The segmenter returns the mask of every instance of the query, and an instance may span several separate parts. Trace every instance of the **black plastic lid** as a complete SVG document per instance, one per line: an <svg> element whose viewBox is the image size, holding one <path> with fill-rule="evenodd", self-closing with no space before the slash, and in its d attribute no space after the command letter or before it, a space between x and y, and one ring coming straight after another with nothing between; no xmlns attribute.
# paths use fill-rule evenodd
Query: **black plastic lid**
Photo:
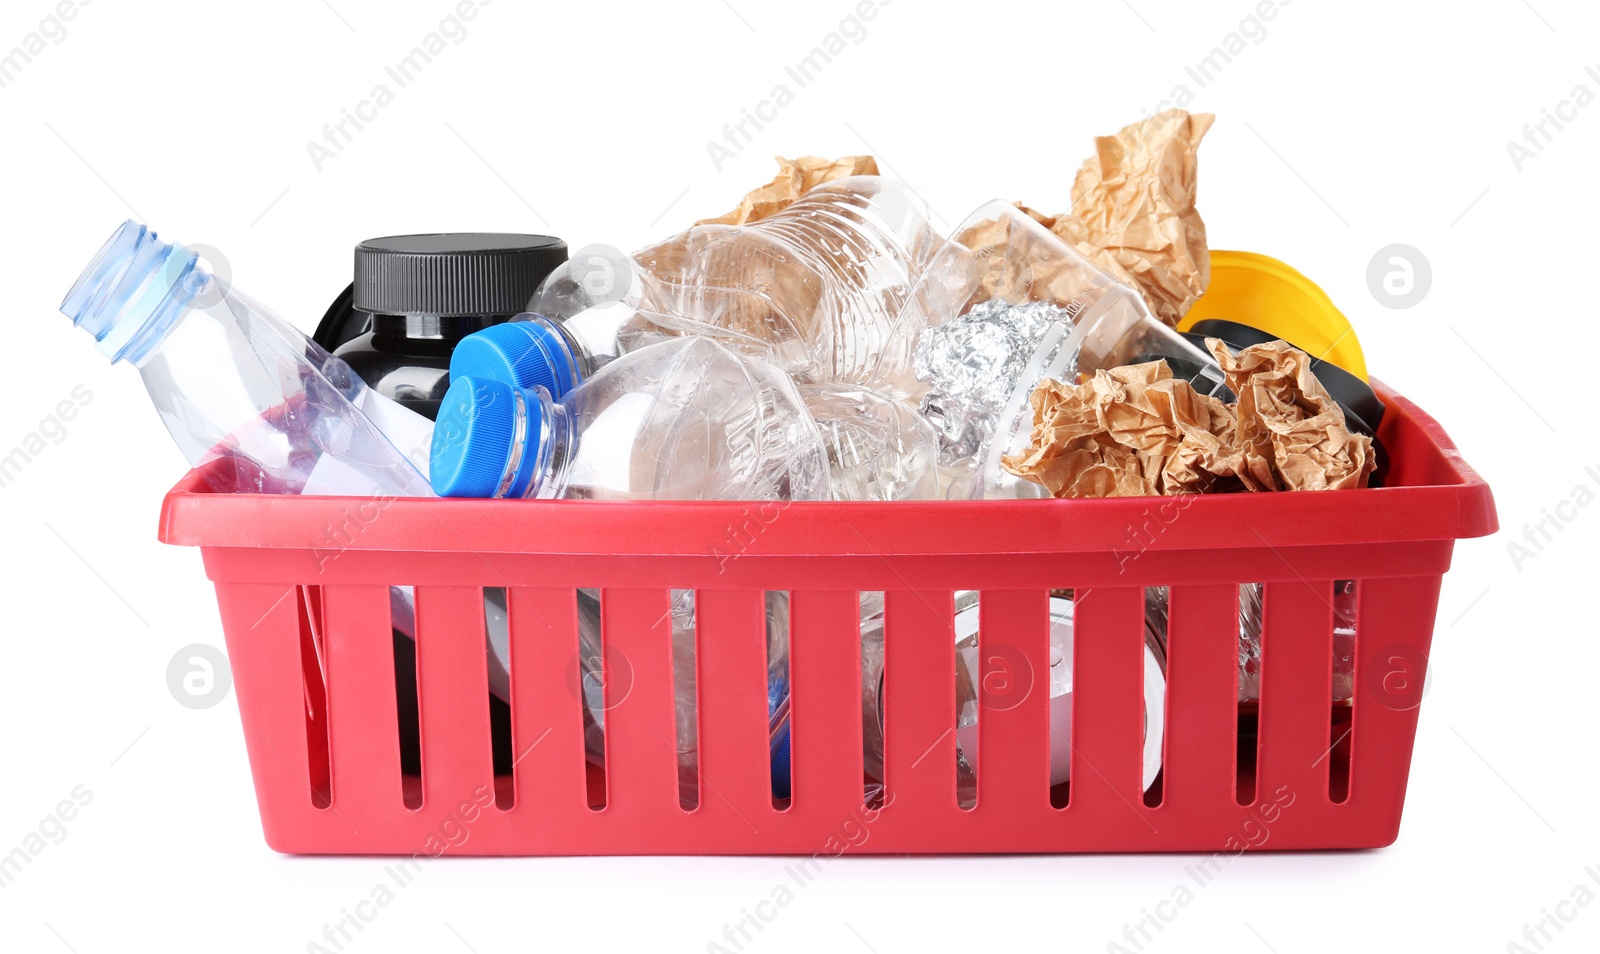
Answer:
<svg viewBox="0 0 1600 954"><path fill-rule="evenodd" d="M353 307L356 311L385 315L425 314L446 316L513 315L524 311L541 281L567 258L567 246L561 239L544 235L505 233L441 233L382 237L365 240L355 248Z"/></svg>

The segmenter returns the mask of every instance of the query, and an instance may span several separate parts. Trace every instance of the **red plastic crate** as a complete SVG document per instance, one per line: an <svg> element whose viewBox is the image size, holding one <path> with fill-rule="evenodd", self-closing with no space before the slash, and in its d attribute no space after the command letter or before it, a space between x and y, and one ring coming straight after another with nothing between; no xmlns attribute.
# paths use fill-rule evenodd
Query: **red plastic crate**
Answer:
<svg viewBox="0 0 1600 954"><path fill-rule="evenodd" d="M287 853L629 854L1181 851L1380 847L1397 837L1439 588L1455 541L1497 529L1491 493L1434 421L1405 399L1381 389L1388 408L1381 433L1392 460L1385 488L1359 491L1163 498L886 504L538 501L318 498L210 493L193 471L165 497L160 539L199 547L216 588L267 843ZM957 806L952 591L981 589L983 657L1019 659L1046 672L1048 589L1076 590L1073 762L1067 806L1051 806L1045 691L982 713L978 791L975 808ZM578 698L576 587L601 588L606 667L631 667L631 683L611 680L603 810L591 809ZM700 800L692 811L678 803L667 591L697 589ZM791 592L793 801L775 809L768 780L763 590ZM886 591L886 803L866 808L862 782L858 591ZM1159 804L1148 805L1140 781L1143 587L1172 587L1165 744ZM403 800L387 587L416 586L423 804L413 811ZM481 587L510 587L514 774L493 778ZM1240 755L1236 693L1237 583L1265 583L1262 681L1255 766ZM1352 707L1330 707L1333 580L1356 580L1359 604Z"/></svg>

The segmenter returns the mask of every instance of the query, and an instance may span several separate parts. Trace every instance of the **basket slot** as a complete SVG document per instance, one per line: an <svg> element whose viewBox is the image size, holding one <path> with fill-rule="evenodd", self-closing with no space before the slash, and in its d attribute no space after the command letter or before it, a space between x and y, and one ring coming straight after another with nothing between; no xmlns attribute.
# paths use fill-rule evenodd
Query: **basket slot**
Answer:
<svg viewBox="0 0 1600 954"><path fill-rule="evenodd" d="M264 807L263 822L269 844L280 844L313 804L307 741L307 704L303 689L305 678L301 645L300 604L292 584L217 584L219 608L225 627L230 667L242 675L235 684L258 801Z"/></svg>
<svg viewBox="0 0 1600 954"><path fill-rule="evenodd" d="M977 761L978 807L986 812L1037 811L1049 804L1048 751L1051 743L1049 722L1050 676L1048 592L994 590L980 593L978 700L979 706Z"/></svg>
<svg viewBox="0 0 1600 954"><path fill-rule="evenodd" d="M699 807L701 778L697 746L701 719L697 703L699 689L695 650L699 629L697 590L689 589L675 589L668 591L673 613L671 644L675 722L673 741L678 757L678 779L679 807L685 812L693 812Z"/></svg>
<svg viewBox="0 0 1600 954"><path fill-rule="evenodd" d="M1393 804L1392 826L1398 826L1416 728L1418 708L1424 695L1426 668L1442 577L1437 576L1365 580L1359 581L1351 761L1348 804L1361 803L1374 812L1373 802L1389 802Z"/></svg>
<svg viewBox="0 0 1600 954"><path fill-rule="evenodd" d="M420 586L416 588L418 695L422 761L423 809L452 806L466 800L482 801L485 793L492 799L494 779L491 746L483 591L478 587Z"/></svg>
<svg viewBox="0 0 1600 954"><path fill-rule="evenodd" d="M1092 816L1111 817L1126 811L1143 812L1142 757L1143 731L1144 593L1141 587L1099 587L1076 591L1074 613L1074 671L1072 713L1071 800L1067 810L1080 810Z"/></svg>
<svg viewBox="0 0 1600 954"><path fill-rule="evenodd" d="M295 588L297 603L303 678L303 690L306 707L306 728L309 778L314 808L327 809L331 801L331 772L329 760L329 738L324 631L321 586L302 585Z"/></svg>
<svg viewBox="0 0 1600 954"><path fill-rule="evenodd" d="M1238 586L1234 584L1171 587L1167 646L1168 716L1163 762L1164 803L1189 812L1197 805L1220 811L1235 803L1238 717Z"/></svg>
<svg viewBox="0 0 1600 954"><path fill-rule="evenodd" d="M578 666L579 651L576 594L572 589L513 588L508 591L509 632L511 637L512 745L516 811L552 826L559 819L588 814L581 696Z"/></svg>
<svg viewBox="0 0 1600 954"><path fill-rule="evenodd" d="M332 805L337 809L391 811L402 805L401 765L396 706L393 637L389 588L381 585L323 587L332 786Z"/></svg>
<svg viewBox="0 0 1600 954"><path fill-rule="evenodd" d="M740 814L770 808L767 672L765 593L758 590L700 590L697 595L698 764L703 782L699 809L710 815L727 815L731 825L740 826Z"/></svg>
<svg viewBox="0 0 1600 954"><path fill-rule="evenodd" d="M679 798L669 595L665 590L605 588L601 594L603 665L605 671L607 812L654 814L668 807L678 812Z"/></svg>
<svg viewBox="0 0 1600 954"><path fill-rule="evenodd" d="M790 613L791 641L792 811L833 819L846 818L862 805L862 701L860 679L859 597L855 592L792 591Z"/></svg>
<svg viewBox="0 0 1600 954"><path fill-rule="evenodd" d="M885 686L884 690L886 811L906 811L935 818L956 807L956 766L953 595L948 591L899 591L885 593Z"/></svg>
<svg viewBox="0 0 1600 954"><path fill-rule="evenodd" d="M1296 581L1266 583L1263 599L1262 656L1257 803L1273 802L1284 786L1297 797L1326 799L1329 752L1333 613L1332 581Z"/></svg>

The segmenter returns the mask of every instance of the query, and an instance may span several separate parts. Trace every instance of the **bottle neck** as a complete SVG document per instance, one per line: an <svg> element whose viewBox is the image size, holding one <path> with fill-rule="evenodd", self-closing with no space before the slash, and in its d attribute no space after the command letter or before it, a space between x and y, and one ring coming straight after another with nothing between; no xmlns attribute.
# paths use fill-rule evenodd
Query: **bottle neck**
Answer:
<svg viewBox="0 0 1600 954"><path fill-rule="evenodd" d="M527 499L550 499L564 496L570 464L578 438L571 415L543 389L517 389L518 406L515 420L514 447L519 449L508 463L499 496L517 496ZM526 467L527 477L519 479L519 473Z"/></svg>
<svg viewBox="0 0 1600 954"><path fill-rule="evenodd" d="M127 360L139 367L155 352L178 323L193 307L209 307L227 298L229 290L199 265L199 255L183 246L160 242L153 231L130 220L120 227L78 279L61 307L77 326L95 336L98 350L113 361Z"/></svg>
<svg viewBox="0 0 1600 954"><path fill-rule="evenodd" d="M557 321L542 318L538 319L554 330L566 345L577 380L586 380L607 363L619 356L623 350L621 340L636 313L630 305L620 301L591 307L569 318Z"/></svg>

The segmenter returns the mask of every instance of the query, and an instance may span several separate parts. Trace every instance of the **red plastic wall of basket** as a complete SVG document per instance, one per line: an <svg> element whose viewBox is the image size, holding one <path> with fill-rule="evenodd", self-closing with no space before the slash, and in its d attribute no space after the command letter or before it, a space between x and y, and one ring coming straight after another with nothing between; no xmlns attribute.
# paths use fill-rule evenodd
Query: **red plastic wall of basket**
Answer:
<svg viewBox="0 0 1600 954"><path fill-rule="evenodd" d="M745 503L359 499L216 494L192 471L165 497L159 538L200 548L218 598L265 836L269 846L287 853L484 854L1191 851L1379 847L1397 837L1441 580L1456 540L1496 530L1492 496L1434 420L1386 389L1383 437L1392 460L1387 487L1361 491L1201 497L1162 511L1169 498L861 504L797 503L763 511ZM1077 591L1070 801L1058 809L1049 800L1046 692L985 711L979 723L979 789L970 811L957 806L951 592L981 589L982 656L1046 668L1048 589ZM609 685L603 810L590 808L577 686L576 587L601 588L606 671L631 668L631 683ZM669 588L697 589L700 800L692 811L679 806L667 599ZM858 591L886 591L886 804L863 807ZM769 782L763 591L791 592L793 801L775 809ZM1147 805L1141 786L1143 587L1171 586L1164 765L1159 805ZM403 804L387 587L416 586L422 806ZM500 804L494 800L481 587L510 586L514 771ZM1253 799L1238 800L1237 583L1265 582L1263 665ZM1330 723L1333 580L1359 581L1355 692L1345 740ZM322 663L306 648L308 629L321 641Z"/></svg>

